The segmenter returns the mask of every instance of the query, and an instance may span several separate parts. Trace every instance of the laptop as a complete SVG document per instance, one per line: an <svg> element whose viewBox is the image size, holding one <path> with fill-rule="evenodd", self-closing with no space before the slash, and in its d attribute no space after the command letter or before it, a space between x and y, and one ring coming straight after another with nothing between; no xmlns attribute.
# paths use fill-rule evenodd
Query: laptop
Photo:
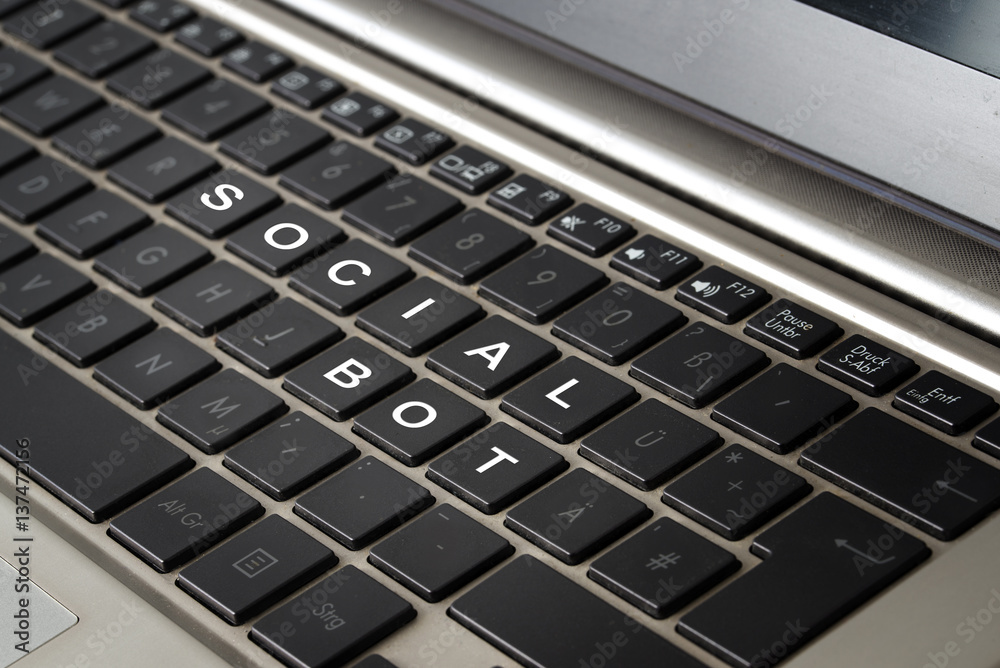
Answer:
<svg viewBox="0 0 1000 668"><path fill-rule="evenodd" d="M986 668L1000 665L1000 418L1000 219L996 212L1000 59L997 9L987 3L819 0L706 0L700 3L579 0L241 0L12 0L0 6L0 446L3 497L3 666L567 666L845 666Z"/></svg>

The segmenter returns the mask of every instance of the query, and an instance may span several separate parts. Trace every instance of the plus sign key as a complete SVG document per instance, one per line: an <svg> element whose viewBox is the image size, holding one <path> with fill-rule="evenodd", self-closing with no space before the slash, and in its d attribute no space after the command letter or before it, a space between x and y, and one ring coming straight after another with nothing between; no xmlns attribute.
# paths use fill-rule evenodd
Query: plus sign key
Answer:
<svg viewBox="0 0 1000 668"><path fill-rule="evenodd" d="M686 475L667 486L663 494L663 502L727 539L738 540L747 535L783 511L808 493L812 488L803 478L760 456L739 445L733 445L720 452Z"/></svg>

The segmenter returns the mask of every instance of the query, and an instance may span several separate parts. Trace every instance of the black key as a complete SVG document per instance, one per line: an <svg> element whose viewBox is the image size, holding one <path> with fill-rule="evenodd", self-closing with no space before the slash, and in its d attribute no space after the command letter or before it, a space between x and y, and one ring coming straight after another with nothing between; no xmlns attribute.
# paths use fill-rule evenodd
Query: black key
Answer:
<svg viewBox="0 0 1000 668"><path fill-rule="evenodd" d="M108 530L108 534L160 572L167 572L185 563L242 528L264 513L264 509L258 502L211 470L201 468L152 496L112 521Z"/></svg>
<svg viewBox="0 0 1000 668"><path fill-rule="evenodd" d="M4 408L4 419L0 421L0 453L6 461L30 460L30 466L23 466L29 476L91 522L102 522L191 467L193 463L187 455L145 426L5 333L0 331L0 400Z"/></svg>
<svg viewBox="0 0 1000 668"><path fill-rule="evenodd" d="M214 455L287 412L289 408L282 400L233 369L226 369L204 381L161 407L156 420L204 452Z"/></svg>
<svg viewBox="0 0 1000 668"><path fill-rule="evenodd" d="M452 186L472 195L477 195L489 189L510 175L511 169L505 164L470 146L460 146L437 160L430 168L431 174Z"/></svg>
<svg viewBox="0 0 1000 668"><path fill-rule="evenodd" d="M406 624L416 616L416 612L410 604L355 567L345 566L325 580L256 622L249 633L251 638L288 666L339 666L368 649ZM378 656L370 656L354 666L364 668L394 668ZM285 634L289 628L294 629L294 635Z"/></svg>
<svg viewBox="0 0 1000 668"><path fill-rule="evenodd" d="M228 622L233 625L242 623L331 568L338 562L332 551L286 520L274 515L270 515L220 546L180 572L176 581L179 586Z"/></svg>
<svg viewBox="0 0 1000 668"><path fill-rule="evenodd" d="M198 18L179 29L175 36L175 41L184 45L203 56L211 58L243 41L243 36L237 31L213 18L207 16Z"/></svg>
<svg viewBox="0 0 1000 668"><path fill-rule="evenodd" d="M18 327L27 327L55 312L71 302L93 290L95 286L88 278L47 254L39 254L0 274L0 285L4 288L0 293L0 314Z"/></svg>
<svg viewBox="0 0 1000 668"><path fill-rule="evenodd" d="M426 277L421 277L393 292L359 313L356 323L359 327L396 349L411 357L422 354L484 317L485 312L479 304Z"/></svg>
<svg viewBox="0 0 1000 668"><path fill-rule="evenodd" d="M234 169L227 169L214 175L171 199L166 206L166 212L210 239L224 236L280 204L281 200L276 193Z"/></svg>
<svg viewBox="0 0 1000 668"><path fill-rule="evenodd" d="M358 550L384 535L433 504L434 498L426 489L373 457L365 457L299 498L294 507L294 512L349 549Z"/></svg>
<svg viewBox="0 0 1000 668"><path fill-rule="evenodd" d="M639 396L633 387L574 357L568 357L509 393L503 398L500 409L560 443L569 443L607 420L638 400Z"/></svg>
<svg viewBox="0 0 1000 668"><path fill-rule="evenodd" d="M276 293L270 286L225 261L219 261L200 270L159 293L154 300L153 306L200 336L207 336L214 333L276 298Z"/></svg>
<svg viewBox="0 0 1000 668"><path fill-rule="evenodd" d="M4 21L3 27L6 32L38 49L46 50L63 40L83 30L103 18L101 14L73 0L64 0L57 3L32 3L22 10L7 17Z"/></svg>
<svg viewBox="0 0 1000 668"><path fill-rule="evenodd" d="M566 564L577 564L627 533L650 517L653 512L644 504L583 469L575 469L507 512L504 525Z"/></svg>
<svg viewBox="0 0 1000 668"><path fill-rule="evenodd" d="M870 396L881 396L917 372L919 368L913 360L882 345L860 335L853 335L830 350L819 359L817 366L819 370Z"/></svg>
<svg viewBox="0 0 1000 668"><path fill-rule="evenodd" d="M392 246L401 246L427 231L451 215L461 210L463 206L460 200L409 174L392 177L382 186L364 195L347 206L342 216L343 220Z"/></svg>
<svg viewBox="0 0 1000 668"><path fill-rule="evenodd" d="M1000 506L1000 472L988 465L875 408L868 408L802 453L799 464L888 512L901 518L909 524L941 540L952 540Z"/></svg>
<svg viewBox="0 0 1000 668"><path fill-rule="evenodd" d="M234 253L259 269L273 276L281 276L346 239L346 235L336 226L295 204L287 204L267 214L236 233L226 241L226 249Z"/></svg>
<svg viewBox="0 0 1000 668"><path fill-rule="evenodd" d="M581 204L551 223L547 231L548 235L591 257L600 257L632 237L636 234L635 229L628 223L588 204Z"/></svg>
<svg viewBox="0 0 1000 668"><path fill-rule="evenodd" d="M255 41L249 41L238 46L225 55L222 61L223 67L232 70L252 82L259 83L269 80L278 74L288 69L294 65L293 61L286 55L262 43Z"/></svg>
<svg viewBox="0 0 1000 668"><path fill-rule="evenodd" d="M212 253L183 234L166 225L161 224L152 227L116 245L100 254L95 260L94 269L140 297L147 296L212 260Z"/></svg>
<svg viewBox="0 0 1000 668"><path fill-rule="evenodd" d="M779 454L787 453L822 433L857 408L857 403L848 395L783 362L775 366L718 404L713 411L712 419L731 428L736 432Z"/></svg>
<svg viewBox="0 0 1000 668"><path fill-rule="evenodd" d="M375 139L376 146L402 160L416 166L422 165L453 145L453 140L447 135L415 119L408 118L398 122L382 132Z"/></svg>
<svg viewBox="0 0 1000 668"><path fill-rule="evenodd" d="M538 225L571 205L573 201L569 195L527 174L521 174L489 195L488 204L529 225Z"/></svg>
<svg viewBox="0 0 1000 668"><path fill-rule="evenodd" d="M283 388L335 420L342 421L350 418L413 380L415 376L410 369L379 350L353 336L325 353L295 369L286 376Z"/></svg>
<svg viewBox="0 0 1000 668"><path fill-rule="evenodd" d="M492 515L531 492L567 468L568 464L561 456L507 424L498 422L429 464L426 477L483 513Z"/></svg>
<svg viewBox="0 0 1000 668"><path fill-rule="evenodd" d="M19 222L31 222L71 201L93 188L93 184L63 163L46 156L41 156L9 172L0 179L0 210Z"/></svg>
<svg viewBox="0 0 1000 668"><path fill-rule="evenodd" d="M553 318L608 283L608 278L598 270L553 247L543 245L487 278L480 284L479 295L533 324L541 324Z"/></svg>
<svg viewBox="0 0 1000 668"><path fill-rule="evenodd" d="M115 9L121 9L131 4L136 0L99 0L100 2L108 7Z"/></svg>
<svg viewBox="0 0 1000 668"><path fill-rule="evenodd" d="M558 358L560 353L554 345L499 316L492 316L459 335L430 354L427 361L427 367L477 396L484 399L492 398L512 387L544 366Z"/></svg>
<svg viewBox="0 0 1000 668"><path fill-rule="evenodd" d="M134 20L157 32L162 33L168 32L189 21L195 17L195 12L185 5L169 0L143 0L130 11L129 16Z"/></svg>
<svg viewBox="0 0 1000 668"><path fill-rule="evenodd" d="M37 325L33 336L41 341L78 367L88 367L156 328L155 322L142 312L105 290L99 290L56 313Z"/></svg>
<svg viewBox="0 0 1000 668"><path fill-rule="evenodd" d="M309 263L292 274L289 284L291 288L303 294L340 316L347 316L409 280L414 274L408 266L357 239L353 239Z"/></svg>
<svg viewBox="0 0 1000 668"><path fill-rule="evenodd" d="M109 89L146 109L156 109L190 89L210 78L211 74L208 69L168 49L159 49L135 63L118 71L109 78L107 85Z"/></svg>
<svg viewBox="0 0 1000 668"><path fill-rule="evenodd" d="M680 619L677 631L734 666L750 667L775 665L927 558L930 552L923 543L831 494L822 493L757 538L751 550L766 560Z"/></svg>
<svg viewBox="0 0 1000 668"><path fill-rule="evenodd" d="M0 130L0 172L6 171L10 168L22 163L37 153L34 147L12 134L4 130ZM0 68L4 64L0 62Z"/></svg>
<svg viewBox="0 0 1000 668"><path fill-rule="evenodd" d="M10 96L50 74L49 68L19 50L11 48L1 48L0 53L0 72L7 74L0 81L0 99Z"/></svg>
<svg viewBox="0 0 1000 668"><path fill-rule="evenodd" d="M6 225L0 224L0 271L4 271L36 253L38 249L31 243L18 234L11 231Z"/></svg>
<svg viewBox="0 0 1000 668"><path fill-rule="evenodd" d="M413 243L408 252L409 256L434 269L448 278L463 285L474 283L534 245L532 237L479 209L472 209L453 218Z"/></svg>
<svg viewBox="0 0 1000 668"><path fill-rule="evenodd" d="M699 408L708 404L766 366L770 361L762 352L724 333L701 323L694 323L632 363L629 375L690 407Z"/></svg>
<svg viewBox="0 0 1000 668"><path fill-rule="evenodd" d="M436 455L490 421L483 411L427 379L422 379L389 397L360 415L354 421L353 431L408 466L418 466L431 457Z"/></svg>
<svg viewBox="0 0 1000 668"><path fill-rule="evenodd" d="M556 321L552 330L553 334L607 364L617 365L638 354L677 329L686 322L686 317L678 310L623 283L616 283L583 303Z"/></svg>
<svg viewBox="0 0 1000 668"><path fill-rule="evenodd" d="M503 538L449 505L441 504L371 549L368 561L427 601L434 602L442 600L513 554L515 549Z"/></svg>
<svg viewBox="0 0 1000 668"><path fill-rule="evenodd" d="M738 540L759 528L808 494L812 488L803 478L739 445L731 445L665 488L662 499L666 504L728 540Z"/></svg>
<svg viewBox="0 0 1000 668"><path fill-rule="evenodd" d="M996 420L978 431L974 438L973 445L982 451L995 457L1000 458L1000 420Z"/></svg>
<svg viewBox="0 0 1000 668"><path fill-rule="evenodd" d="M181 98L164 107L162 116L164 120L177 126L202 141L212 141L252 118L265 112L270 106L267 101L244 88L225 79L215 79L197 88Z"/></svg>
<svg viewBox="0 0 1000 668"><path fill-rule="evenodd" d="M265 307L219 333L216 342L217 346L266 378L272 378L282 375L288 370L340 340L345 335L338 327L292 299L284 298Z"/></svg>
<svg viewBox="0 0 1000 668"><path fill-rule="evenodd" d="M274 109L267 113L234 130L220 140L219 149L225 154L263 174L273 174L330 141L331 137L325 130L284 109Z"/></svg>
<svg viewBox="0 0 1000 668"><path fill-rule="evenodd" d="M4 16L17 10L30 2L30 0L2 0L0 3L0 17Z"/></svg>
<svg viewBox="0 0 1000 668"><path fill-rule="evenodd" d="M145 410L157 405L218 370L221 366L213 357L168 328L159 328L101 362L94 368L94 378L136 406Z"/></svg>
<svg viewBox="0 0 1000 668"><path fill-rule="evenodd" d="M106 190L96 190L77 200L72 207L63 208L41 220L36 229L40 236L55 244L77 259L84 259L92 256L122 239L135 233L151 224L152 220L141 210L119 197Z"/></svg>
<svg viewBox="0 0 1000 668"><path fill-rule="evenodd" d="M396 666L379 655L371 654L366 657L362 660L355 664L355 668L397 668Z"/></svg>
<svg viewBox="0 0 1000 668"><path fill-rule="evenodd" d="M293 412L228 451L224 460L225 466L273 498L280 500L287 499L341 467L358 456L358 450L348 441L301 412Z"/></svg>
<svg viewBox="0 0 1000 668"><path fill-rule="evenodd" d="M990 396L938 371L929 371L897 392L893 401L893 406L905 413L947 434L956 435L967 431L998 410L998 406L995 400Z"/></svg>
<svg viewBox="0 0 1000 668"><path fill-rule="evenodd" d="M702 262L694 255L687 251L651 235L645 235L613 255L609 266L656 290L664 290L702 266Z"/></svg>
<svg viewBox="0 0 1000 668"><path fill-rule="evenodd" d="M88 88L68 78L61 76L55 76L46 79L22 91L15 96L5 101L0 109L3 116L27 131L37 136L46 136L103 103L102 98Z"/></svg>
<svg viewBox="0 0 1000 668"><path fill-rule="evenodd" d="M698 668L704 665L683 653L673 645L545 564L530 556L524 554L456 600L449 608L449 615L481 637L520 662L541 668L577 667L576 659L586 666L669 666L673 668ZM606 662L613 656L613 664Z"/></svg>
<svg viewBox="0 0 1000 668"><path fill-rule="evenodd" d="M399 114L392 108L360 92L354 92L337 100L324 109L322 115L323 119L359 137L364 137L369 135L398 118Z"/></svg>
<svg viewBox="0 0 1000 668"><path fill-rule="evenodd" d="M747 322L744 332L749 336L796 359L804 359L817 353L843 334L843 330L834 322L796 304L785 298L775 302Z"/></svg>
<svg viewBox="0 0 1000 668"><path fill-rule="evenodd" d="M582 456L642 490L654 489L721 445L722 439L718 433L656 400L649 399L581 441L579 452Z"/></svg>
<svg viewBox="0 0 1000 668"><path fill-rule="evenodd" d="M677 611L739 569L741 564L733 555L665 516L645 528L593 562L588 571L589 577L611 591L655 618L662 619Z"/></svg>
<svg viewBox="0 0 1000 668"><path fill-rule="evenodd" d="M155 45L153 41L141 34L119 23L112 21L105 21L62 44L54 53L55 58L92 79L99 79L120 66L133 61L143 54L153 49Z"/></svg>
<svg viewBox="0 0 1000 668"><path fill-rule="evenodd" d="M710 266L679 287L676 296L679 301L725 324L732 324L744 318L767 303L771 297L763 288L718 266Z"/></svg>
<svg viewBox="0 0 1000 668"><path fill-rule="evenodd" d="M53 144L72 159L83 163L92 169L102 169L163 135L158 128L124 107L115 105L102 108L63 128L54 135Z"/></svg>
<svg viewBox="0 0 1000 668"><path fill-rule="evenodd" d="M107 174L110 179L141 199L151 203L159 202L206 176L218 166L215 160L181 140L174 137L166 137L145 148L113 166Z"/></svg>
<svg viewBox="0 0 1000 668"><path fill-rule="evenodd" d="M391 164L364 150L342 141L338 141L295 165L281 174L279 184L326 209L336 208L386 179L394 170Z"/></svg>
<svg viewBox="0 0 1000 668"><path fill-rule="evenodd" d="M305 109L316 109L345 91L343 85L334 79L308 66L299 66L286 73L271 85L271 92Z"/></svg>

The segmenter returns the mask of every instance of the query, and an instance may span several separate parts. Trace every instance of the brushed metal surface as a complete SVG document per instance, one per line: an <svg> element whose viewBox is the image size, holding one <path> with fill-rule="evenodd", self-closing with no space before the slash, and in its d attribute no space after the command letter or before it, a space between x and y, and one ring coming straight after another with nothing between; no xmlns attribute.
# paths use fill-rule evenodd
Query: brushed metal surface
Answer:
<svg viewBox="0 0 1000 668"><path fill-rule="evenodd" d="M591 201L633 222L641 231L654 231L677 244L694 248L707 263L719 263L743 273L778 297L792 295L837 321L850 333L862 331L916 358L923 369L948 368L985 392L1000 387L1000 362L993 346L850 280L644 184L495 113L473 99L448 91L368 52L362 43L340 40L314 24L291 17L277 7L254 0L232 4L195 0L193 6L277 47L345 82L348 86L388 100L488 152L503 156L521 170L560 181L576 199ZM77 548L233 666L277 666L276 662L245 637L255 618L238 627L230 627L175 586L173 574L157 575L106 536L107 523L91 525L38 487L34 499L39 517ZM139 412L99 385L95 390L188 453L198 464L215 470L259 500L269 513L276 513L333 548L343 564L355 564L411 602L418 611L417 619L376 649L399 666L483 667L512 666L511 660L448 618L444 612L454 597L433 605L422 601L365 563L366 551L348 552L293 515L291 502L276 502L258 493L223 469L220 457L210 457L156 426L155 411ZM588 584L584 567L567 567L502 527L502 515L477 518L512 542L519 553L531 553L580 584ZM364 455L379 451L351 434L350 423L333 423L282 390L280 379L267 380L254 376L253 380L356 444ZM713 667L723 664L678 635L674 627L682 611L663 621L639 616L640 621ZM3 328L48 361L83 382L90 382L90 369L76 369L31 339L31 330L16 330L3 322ZM223 249L224 240L198 242L273 286L280 295L297 298L284 280L265 277ZM704 535L691 521L660 503L657 492L629 491L661 516L668 517ZM424 478L425 466L410 468L391 460L392 468L428 487L439 501L448 500L475 514ZM748 570L757 560L749 554L749 539L731 543L709 534L708 539L739 556ZM126 302L148 311L152 298L135 298L98 275L91 278ZM211 338L200 339L181 333L229 367L250 373L215 348ZM597 470L576 453L576 443L557 448L572 466ZM375 343L349 319L325 314L350 335ZM947 544L923 536L939 558L964 545L962 540ZM596 587L594 593L624 613L638 614L610 592ZM797 469L816 489L851 497L811 474ZM144 208L159 221L181 230L184 226L164 215L161 205ZM795 469L795 458L752 448L774 461ZM969 456L978 457L966 438L944 438ZM13 480L11 467L0 467L0 486L9 493ZM483 404L490 418L507 420L499 410L499 399ZM862 405L891 410L888 399L860 398ZM710 425L710 409L680 410ZM996 576L998 566L979 562L975 575ZM89 174L101 188L122 192L100 174ZM539 244L548 240L544 228L525 229ZM485 197L461 196L467 206L485 206ZM730 442L743 440L721 425L712 425ZM420 365L410 364L418 377L440 379ZM980 529L992 534L1000 532L996 516ZM61 252L40 238L32 239L43 250L57 255ZM473 299L476 286L452 286L458 292ZM15 130L16 134L49 153L52 148ZM58 73L67 71L47 54L41 58ZM625 366L604 370L624 380L629 369ZM812 361L786 361L812 374ZM647 387L638 387L642 398L663 397ZM920 569L900 583L919 582L926 570ZM283 190L285 200L313 208L301 199ZM253 177L277 190L277 177ZM578 354L570 345L555 342L564 355ZM865 508L883 520L902 525L879 510ZM405 249L380 249L404 261ZM701 319L691 309L675 303L691 319ZM519 323L540 335L549 328ZM411 263L419 276L433 275L429 270ZM320 124L319 112L307 112L303 116ZM269 96L265 86L251 86L259 94ZM736 330L731 332L741 340L758 346ZM501 313L499 308L486 304L488 314ZM390 158L399 170L413 169ZM900 607L893 613L906 617L907 609ZM166 133L187 140L171 127ZM357 142L370 149L371 139ZM88 610L74 608L83 619ZM337 214L321 213L337 222ZM174 323L162 325L180 331ZM146 656L137 650L131 658Z"/></svg>
<svg viewBox="0 0 1000 668"><path fill-rule="evenodd" d="M599 78L570 67L520 43L502 37L439 8L404 0L279 0L346 36L350 51L376 50L466 93L466 101L441 115L442 120L461 123L468 109L489 104L577 147L573 169L584 169L601 159L665 190L853 276L975 334L997 341L1000 330L1000 252L897 206L891 194L881 200L779 155L773 143L753 144ZM784 81L786 68L778 68L769 79ZM791 109L808 103L808 87ZM823 105L812 118L829 114ZM583 9L591 3L570 3ZM681 3L694 8L702 3Z"/></svg>

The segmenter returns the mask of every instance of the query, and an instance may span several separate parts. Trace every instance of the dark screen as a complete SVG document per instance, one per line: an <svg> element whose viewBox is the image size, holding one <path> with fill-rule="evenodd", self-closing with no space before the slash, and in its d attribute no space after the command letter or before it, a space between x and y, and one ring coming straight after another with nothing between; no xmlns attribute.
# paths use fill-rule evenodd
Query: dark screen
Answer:
<svg viewBox="0 0 1000 668"><path fill-rule="evenodd" d="M995 0L798 0L801 2L991 75L1000 78L1000 3Z"/></svg>

